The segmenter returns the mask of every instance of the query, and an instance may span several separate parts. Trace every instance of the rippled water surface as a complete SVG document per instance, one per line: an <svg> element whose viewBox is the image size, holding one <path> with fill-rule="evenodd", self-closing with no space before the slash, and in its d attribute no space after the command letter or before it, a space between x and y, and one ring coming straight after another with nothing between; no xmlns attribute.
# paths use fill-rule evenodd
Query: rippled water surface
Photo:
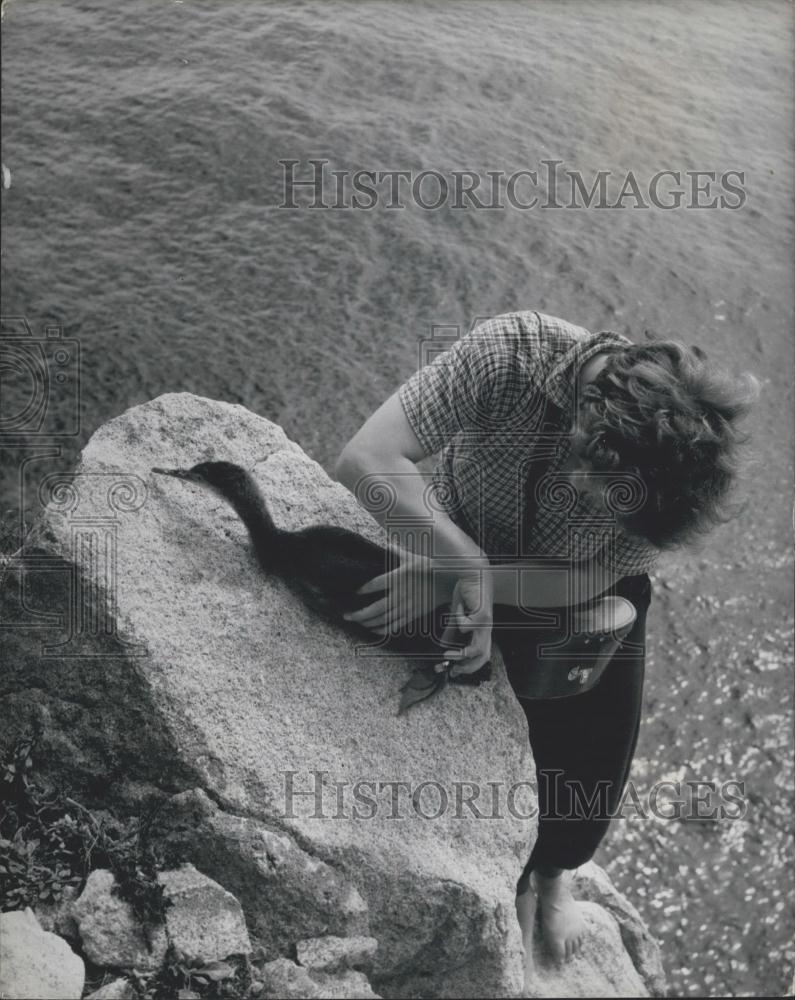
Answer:
<svg viewBox="0 0 795 1000"><path fill-rule="evenodd" d="M792 13L789 3L400 3L108 2L10 0L3 24L3 155L12 183L3 194L3 313L28 318L36 334L55 323L81 348L78 433L60 439L61 453L28 464L31 482L46 469L69 468L92 429L127 407L176 388L241 403L276 421L326 468L361 422L418 365L417 342L434 324L467 327L475 317L530 307L642 340L644 330L699 343L732 368L754 370L763 382L742 518L716 532L701 550L668 557L654 578L645 722L633 774L640 788L662 779L745 780L749 808L744 820L717 824L631 818L616 823L599 859L661 937L674 995L781 995L792 977L792 592L789 548L791 483ZM387 209L332 211L282 208L282 160L314 157L327 158L330 169L517 171L553 158L592 181L599 169L648 180L658 170L744 171L747 199L740 209L517 210ZM47 429L68 432L76 419L71 369ZM27 451L5 450L2 507L18 503L14 471Z"/></svg>

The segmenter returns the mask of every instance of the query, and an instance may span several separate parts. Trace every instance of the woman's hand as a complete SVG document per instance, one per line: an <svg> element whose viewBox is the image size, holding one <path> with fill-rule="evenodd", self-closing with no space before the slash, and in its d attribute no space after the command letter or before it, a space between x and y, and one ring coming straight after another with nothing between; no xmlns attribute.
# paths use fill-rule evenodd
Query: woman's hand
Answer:
<svg viewBox="0 0 795 1000"><path fill-rule="evenodd" d="M457 632L472 636L471 640L463 650L452 652L449 658L458 661L451 671L451 675L474 673L490 660L493 619L493 583L491 571L485 569L462 575L456 583L452 598L452 616L442 638L442 644L453 641Z"/></svg>
<svg viewBox="0 0 795 1000"><path fill-rule="evenodd" d="M343 615L345 619L361 625L379 635L397 634L406 625L431 612L436 607L451 601L455 579L451 572L436 568L431 559L399 549L400 565L395 569L375 577L360 587L357 593L362 594L387 592L380 599L365 607Z"/></svg>

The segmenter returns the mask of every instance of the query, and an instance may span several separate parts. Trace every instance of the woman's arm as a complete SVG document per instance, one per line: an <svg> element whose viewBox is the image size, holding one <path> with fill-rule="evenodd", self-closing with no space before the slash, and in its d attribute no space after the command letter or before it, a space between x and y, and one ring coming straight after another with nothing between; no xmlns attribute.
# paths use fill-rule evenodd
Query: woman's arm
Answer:
<svg viewBox="0 0 795 1000"><path fill-rule="evenodd" d="M433 522L433 555L440 558L451 557L450 565L480 569L488 565L488 559L477 544L442 511L429 509L426 499L427 481L415 464L427 455L405 416L398 393L394 393L366 422L343 449L334 469L337 477L383 526L391 518L397 522L390 530L397 534L402 548L413 552L416 531L405 523L412 518ZM372 487L383 483L396 499L386 510L379 502L378 491ZM370 489L357 487L366 477L374 477Z"/></svg>
<svg viewBox="0 0 795 1000"><path fill-rule="evenodd" d="M344 448L334 468L339 479L407 551L414 552L414 559L402 559L400 567L365 584L361 592L387 592L387 596L345 617L381 634L397 629L439 604L451 603L454 617L442 642L451 642L456 629L472 638L454 672L473 672L490 658L493 596L489 559L476 543L443 512L427 505L427 481L415 464L427 454L407 420L397 392L376 411ZM416 529L405 522L413 520L431 528L431 544L428 552L415 553ZM384 489L391 491L392 502L386 506L382 503Z"/></svg>

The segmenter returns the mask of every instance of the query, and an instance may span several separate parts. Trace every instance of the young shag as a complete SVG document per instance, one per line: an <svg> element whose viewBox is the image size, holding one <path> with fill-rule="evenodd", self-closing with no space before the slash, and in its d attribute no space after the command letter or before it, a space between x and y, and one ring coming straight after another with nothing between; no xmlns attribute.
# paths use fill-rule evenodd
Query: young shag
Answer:
<svg viewBox="0 0 795 1000"><path fill-rule="evenodd" d="M251 474L240 466L224 461L201 462L189 469L152 468L153 472L200 484L211 489L231 504L246 526L259 561L264 570L276 573L299 592L309 606L338 621L343 614L363 607L378 599L378 593L356 594L357 589L371 579L399 565L399 556L347 529L335 526L317 525L294 531L279 529L274 523L264 498Z"/></svg>

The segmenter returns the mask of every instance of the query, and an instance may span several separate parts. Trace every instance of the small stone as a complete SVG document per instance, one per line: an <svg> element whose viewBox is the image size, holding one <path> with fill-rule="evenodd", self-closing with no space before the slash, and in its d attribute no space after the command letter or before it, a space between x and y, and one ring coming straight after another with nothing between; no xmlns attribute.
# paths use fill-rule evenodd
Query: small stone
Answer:
<svg viewBox="0 0 795 1000"><path fill-rule="evenodd" d="M115 883L114 875L108 870L94 870L89 876L82 894L72 907L72 913L78 924L83 950L92 963L104 968L135 969L142 972L156 971L161 965L167 951L168 943L165 927L150 927L151 949L145 934L130 905L111 891Z"/></svg>
<svg viewBox="0 0 795 1000"><path fill-rule="evenodd" d="M285 958L280 958L262 965L260 977L262 983L261 1000L318 1000L325 995L317 984L310 976L307 970Z"/></svg>
<svg viewBox="0 0 795 1000"><path fill-rule="evenodd" d="M84 1000L134 1000L137 995L133 985L127 980L123 978L118 978L104 985L87 996Z"/></svg>
<svg viewBox="0 0 795 1000"><path fill-rule="evenodd" d="M235 897L220 885L200 872L192 864L185 864L179 869L159 874L159 879L171 904L166 911L166 925L169 938L176 951L189 961L211 962L221 960L233 955L250 954L252 949L241 905Z"/></svg>
<svg viewBox="0 0 795 1000"><path fill-rule="evenodd" d="M369 909L366 902L354 885L350 884L345 888L339 901L340 912L344 914L348 925L352 927L365 927L368 921Z"/></svg>
<svg viewBox="0 0 795 1000"><path fill-rule="evenodd" d="M0 996L22 1000L37 1000L44 997L54 1000L75 1000L81 996L84 984L85 973L83 960L74 953L66 941L56 935L41 928L32 910L28 907L23 911L16 911L0 914Z"/></svg>
<svg viewBox="0 0 795 1000"><path fill-rule="evenodd" d="M572 889L578 899L597 903L613 916L620 928L623 946L652 996L667 996L666 979L658 942L633 905L617 891L604 870L591 861L577 869L574 875Z"/></svg>
<svg viewBox="0 0 795 1000"><path fill-rule="evenodd" d="M296 947L298 964L311 969L329 972L344 968L355 968L370 964L379 944L375 938L362 936L349 938L327 935L297 942Z"/></svg>
<svg viewBox="0 0 795 1000"><path fill-rule="evenodd" d="M380 1000L380 996L373 991L365 975L358 971L349 969L337 974L315 973L313 977L318 985L325 1000Z"/></svg>

